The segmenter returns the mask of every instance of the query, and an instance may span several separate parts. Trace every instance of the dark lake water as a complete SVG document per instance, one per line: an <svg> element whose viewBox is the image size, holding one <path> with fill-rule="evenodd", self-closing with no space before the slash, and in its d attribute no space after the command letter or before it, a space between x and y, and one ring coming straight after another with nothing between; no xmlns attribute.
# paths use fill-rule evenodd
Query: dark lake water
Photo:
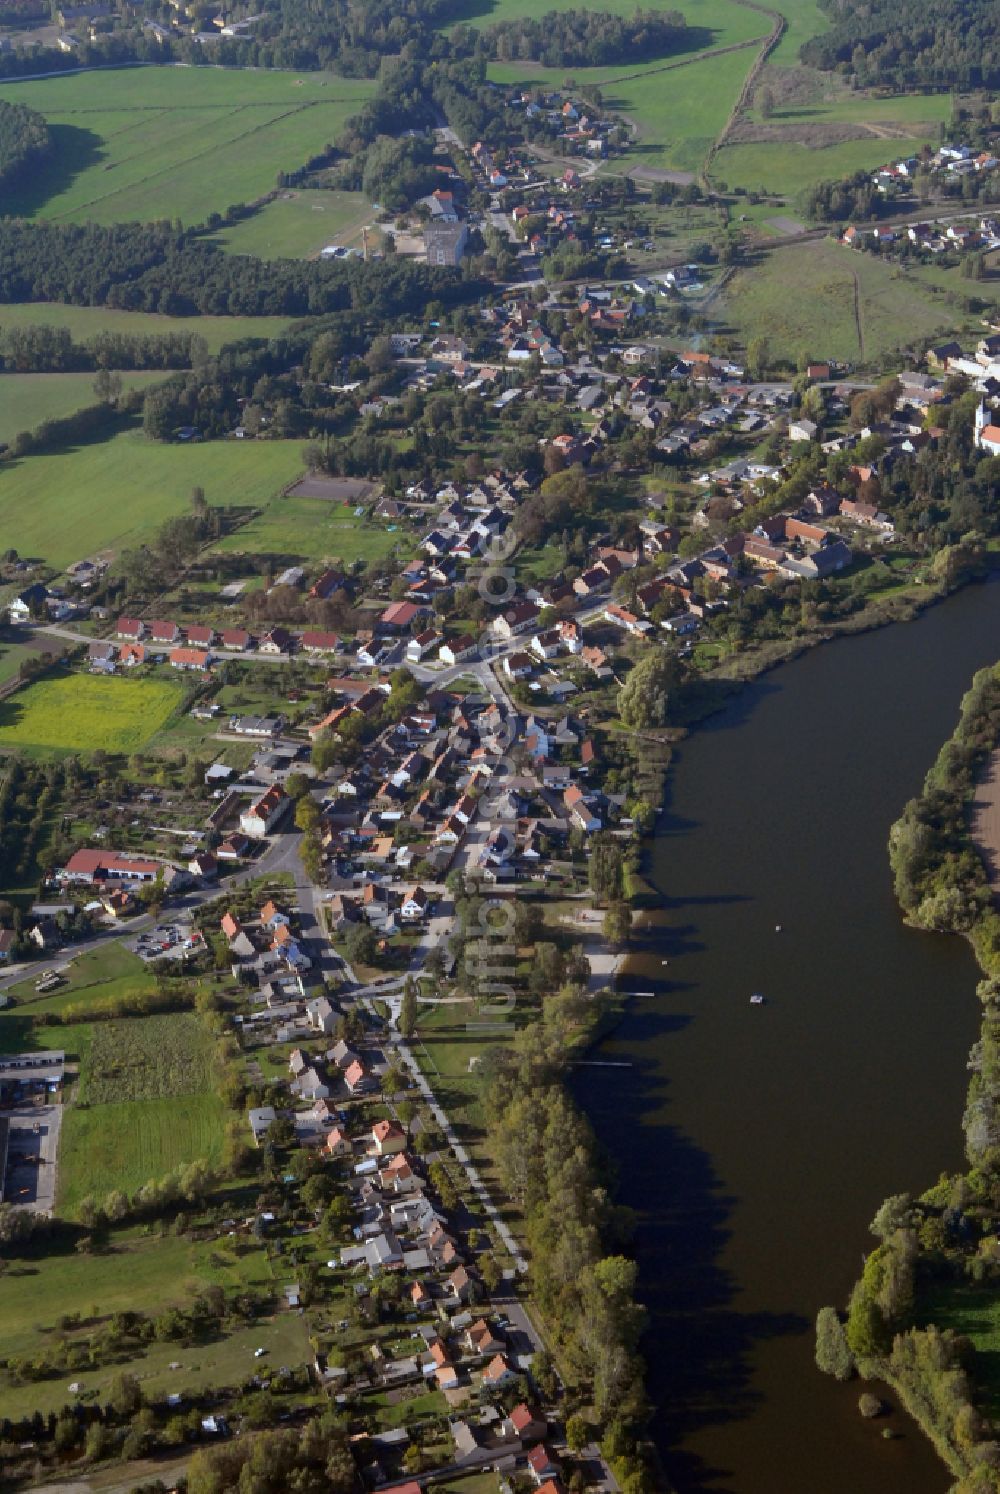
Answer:
<svg viewBox="0 0 1000 1494"><path fill-rule="evenodd" d="M841 1388L813 1367L813 1321L820 1305L843 1304L872 1240L866 1226L887 1193L925 1188L945 1169L960 1168L967 1052L978 1030L977 967L964 941L907 930L894 903L886 853L887 831L954 726L960 699L975 670L1000 658L1000 580L968 589L913 622L826 645L747 688L685 743L672 770L668 805L652 855L652 876L664 897L660 923L634 961L628 984L657 996L638 1000L599 1056L633 1061L632 1069L582 1069L576 1087L598 1133L619 1160L621 1198L638 1210L642 1294L652 1317L646 1345L656 1438L679 1494L943 1494L950 1477L919 1433L897 1409L890 1421L903 1435L889 1443L857 1413L858 1383ZM762 1008L748 1003L754 990L767 995Z"/></svg>

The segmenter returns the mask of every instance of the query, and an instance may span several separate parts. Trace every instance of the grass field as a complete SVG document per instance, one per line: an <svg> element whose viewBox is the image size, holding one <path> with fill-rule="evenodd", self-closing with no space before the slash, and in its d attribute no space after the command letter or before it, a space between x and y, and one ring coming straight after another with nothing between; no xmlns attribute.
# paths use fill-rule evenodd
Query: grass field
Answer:
<svg viewBox="0 0 1000 1494"><path fill-rule="evenodd" d="M196 1158L216 1162L221 1152L226 1115L224 1104L212 1088L212 1056L209 1038L199 1018L190 1012L92 1023L90 1040L81 1067L77 1101L65 1114L60 1144L58 1208L71 1216L85 1196L106 1193L112 1186L130 1192Z"/></svg>
<svg viewBox="0 0 1000 1494"><path fill-rule="evenodd" d="M82 408L98 401L93 389L94 377L93 373L62 373L32 374L0 373L0 442L8 442L21 432L34 429L44 421L69 415ZM123 375L123 385L126 389L143 388L168 376L161 372L130 372Z"/></svg>
<svg viewBox="0 0 1000 1494"><path fill-rule="evenodd" d="M139 751L166 723L182 701L181 682L166 677L133 679L76 673L39 680L0 703L0 752L17 750L32 756L62 755L99 750L128 754Z"/></svg>
<svg viewBox="0 0 1000 1494"><path fill-rule="evenodd" d="M336 243L345 247L361 247L362 227L373 222L372 207L360 192L303 190L288 192L266 204L251 216L213 235L213 240L229 252L263 258L304 258L316 254L328 244Z"/></svg>
<svg viewBox="0 0 1000 1494"><path fill-rule="evenodd" d="M898 268L826 240L773 250L754 266L740 271L728 285L722 312L726 325L745 343L759 334L767 338L772 356L793 364L803 351L813 358L831 358L856 364L911 344L921 345L955 324L954 313ZM855 309L855 276L863 346L859 341Z"/></svg>
<svg viewBox="0 0 1000 1494"><path fill-rule="evenodd" d="M68 1108L61 1131L57 1209L70 1218L87 1195L104 1195L115 1187L132 1193L149 1180L159 1178L181 1165L201 1158L216 1163L221 1154L227 1110L215 1094L205 1093L169 1098L99 1104L83 1110L75 1105ZM106 1024L96 1024L93 1035L98 1038Z"/></svg>
<svg viewBox="0 0 1000 1494"><path fill-rule="evenodd" d="M0 1309L5 1355L22 1356L49 1348L55 1323L61 1315L78 1312L87 1320L135 1308L154 1315L170 1305L185 1306L201 1288L216 1283L229 1289L250 1288L273 1293L286 1278L276 1280L265 1250L221 1241L202 1242L182 1236L145 1236L138 1230L117 1231L107 1252L91 1255L49 1253L15 1265L0 1278ZM309 1357L305 1318L281 1312L230 1335L197 1345L152 1342L130 1365L151 1400L166 1393L239 1384L253 1371L253 1348L267 1347L272 1364L296 1366ZM104 1391L121 1365L111 1365L21 1387L3 1386L0 1395L7 1415L29 1414L37 1407L46 1412L68 1402L67 1379L79 1380L86 1398ZM70 1338L93 1331L85 1322L80 1330L70 1330Z"/></svg>
<svg viewBox="0 0 1000 1494"><path fill-rule="evenodd" d="M185 1012L145 1017L111 1020L100 1023L95 1030L77 1097L91 1106L127 1101L147 1101L195 1095L210 1088L212 1080L211 1053L202 1021L193 1013Z"/></svg>
<svg viewBox="0 0 1000 1494"><path fill-rule="evenodd" d="M936 134L937 126L951 116L952 102L949 94L878 98L846 93L841 96L834 96L776 107L766 126L782 132L784 137L773 141L729 145L719 152L714 164L713 178L728 185L792 195L818 181L838 179L859 170L872 170L892 159L915 152ZM837 128L847 125L867 130L867 137L837 141Z"/></svg>
<svg viewBox="0 0 1000 1494"><path fill-rule="evenodd" d="M212 316L177 318L151 313L125 311L102 307L83 307L45 302L0 304L0 329L29 326L66 327L76 342L86 342L103 331L139 335L192 331L203 337L211 353L228 343L250 337L270 338L283 331L292 319L285 317L239 317Z"/></svg>
<svg viewBox="0 0 1000 1494"><path fill-rule="evenodd" d="M189 510L191 488L201 485L211 506L255 506L267 502L301 471L301 443L293 441L257 442L208 442L183 446L151 442L136 428L108 440L54 453L33 455L5 467L0 487L0 534L23 555L39 557L55 567L64 567L101 549L116 549L148 540L166 518Z"/></svg>
<svg viewBox="0 0 1000 1494"><path fill-rule="evenodd" d="M355 518L352 509L320 499L277 497L256 518L228 536L216 547L222 551L300 556L305 559L336 560L348 565L358 559L381 560L397 549L407 557L413 550L413 537L400 527L392 531L385 525L369 523Z"/></svg>
<svg viewBox="0 0 1000 1494"><path fill-rule="evenodd" d="M153 67L2 84L0 98L40 110L50 123L56 146L52 159L4 203L6 213L64 221L148 221L178 218L186 225L204 222L212 211L223 211L232 203L251 201L272 187L279 170L295 169L334 140L345 122L375 90L374 82L343 79L324 72L304 73Z"/></svg>

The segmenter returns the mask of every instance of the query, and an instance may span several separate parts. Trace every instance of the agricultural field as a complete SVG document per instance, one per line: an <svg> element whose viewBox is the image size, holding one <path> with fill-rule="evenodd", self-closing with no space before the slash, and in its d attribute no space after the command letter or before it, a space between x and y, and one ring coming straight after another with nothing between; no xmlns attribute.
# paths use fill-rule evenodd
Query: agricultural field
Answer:
<svg viewBox="0 0 1000 1494"><path fill-rule="evenodd" d="M307 258L317 255L322 248L333 243L346 247L362 247L362 227L373 224L373 209L361 192L312 190L289 190L260 208L251 216L212 235L212 241L231 253L262 258Z"/></svg>
<svg viewBox="0 0 1000 1494"><path fill-rule="evenodd" d="M300 441L210 442L179 445L152 442L134 427L110 439L58 452L34 454L5 467L0 492L0 531L8 545L59 568L102 550L134 545L149 539L166 519L189 510L192 487L203 486L210 506L248 508L266 503L302 470Z"/></svg>
<svg viewBox="0 0 1000 1494"><path fill-rule="evenodd" d="M67 328L75 342L85 343L103 332L137 335L162 335L174 332L194 332L201 336L212 354L228 343L251 337L269 338L278 335L289 326L292 319L286 317L220 316L173 317L152 313L126 311L103 307L85 307L45 302L0 304L0 329L40 326Z"/></svg>
<svg viewBox="0 0 1000 1494"><path fill-rule="evenodd" d="M167 677L134 679L75 673L37 680L0 703L0 753L15 750L30 756L64 755L101 750L111 753L131 754L140 750L169 720L184 699L181 681Z"/></svg>
<svg viewBox="0 0 1000 1494"><path fill-rule="evenodd" d="M45 421L70 415L82 408L98 402L93 388L94 373L0 373L0 442L9 442L21 432L32 430ZM146 388L152 383L161 382L168 375L158 372L128 372L122 375L123 388L127 389Z"/></svg>
<svg viewBox="0 0 1000 1494"><path fill-rule="evenodd" d="M744 345L756 336L766 336L772 357L794 365L801 354L862 365L902 346L922 345L955 326L955 310L898 268L828 240L789 246L763 254L757 264L739 271L725 290L718 329L733 332Z"/></svg>
<svg viewBox="0 0 1000 1494"><path fill-rule="evenodd" d="M347 566L358 560L381 561L396 551L403 557L410 555L415 545L409 531L355 517L351 507L321 499L288 497L277 497L246 525L228 535L214 548L227 553L267 554L295 556L307 560L338 561Z"/></svg>
<svg viewBox="0 0 1000 1494"><path fill-rule="evenodd" d="M151 67L0 84L0 98L39 110L50 122L56 145L52 158L4 203L7 213L60 221L120 222L177 219L189 227L234 203L251 201L272 188L279 171L295 169L336 139L344 124L376 89L373 81L340 78L327 72L306 73Z"/></svg>

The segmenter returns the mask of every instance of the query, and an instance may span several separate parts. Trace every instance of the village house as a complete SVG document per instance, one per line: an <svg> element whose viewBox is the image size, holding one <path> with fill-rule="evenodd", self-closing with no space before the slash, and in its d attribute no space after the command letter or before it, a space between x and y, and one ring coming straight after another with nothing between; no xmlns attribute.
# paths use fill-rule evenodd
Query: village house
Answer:
<svg viewBox="0 0 1000 1494"><path fill-rule="evenodd" d="M272 785L262 797L256 801L240 816L240 830L251 839L261 839L268 835L283 817L290 805L291 801L280 786Z"/></svg>

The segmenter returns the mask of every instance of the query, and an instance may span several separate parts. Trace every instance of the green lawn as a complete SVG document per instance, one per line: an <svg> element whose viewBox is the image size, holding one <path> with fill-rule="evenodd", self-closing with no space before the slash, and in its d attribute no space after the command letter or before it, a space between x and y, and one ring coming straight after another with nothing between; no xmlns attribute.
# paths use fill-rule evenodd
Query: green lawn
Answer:
<svg viewBox="0 0 1000 1494"><path fill-rule="evenodd" d="M781 40L771 56L772 62L785 66L792 66L798 64L799 50L804 42L829 29L829 19L815 0L771 0L771 8L778 10L786 19L787 25Z"/></svg>
<svg viewBox="0 0 1000 1494"><path fill-rule="evenodd" d="M267 502L301 471L301 443L295 441L211 442L177 445L149 441L135 428L107 440L64 451L29 456L5 467L0 482L0 534L23 555L39 557L60 569L101 549L118 549L148 540L166 518L188 511L192 488L200 484L212 506L255 506Z"/></svg>
<svg viewBox="0 0 1000 1494"><path fill-rule="evenodd" d="M8 442L21 432L34 429L44 421L67 416L84 407L98 403L94 390L94 374L82 373L0 373L0 442ZM143 388L168 376L162 372L129 372L122 375L125 389ZM0 324L4 309L0 308Z"/></svg>
<svg viewBox="0 0 1000 1494"><path fill-rule="evenodd" d="M173 317L152 313L126 311L103 307L77 306L46 302L0 304L0 329L36 326L67 328L76 342L86 342L104 331L133 335L162 335L173 332L194 332L204 338L210 352L217 352L224 344L250 337L272 338L286 329L292 319L286 317L220 316Z"/></svg>
<svg viewBox="0 0 1000 1494"><path fill-rule="evenodd" d="M361 192L309 190L290 190L262 207L251 216L213 235L214 241L230 252L264 258L301 258L315 255L328 244L335 243L347 247L362 247L362 227L373 223L373 209Z"/></svg>
<svg viewBox="0 0 1000 1494"><path fill-rule="evenodd" d="M220 1159L227 1112L220 1098L210 1092L171 1097L68 1107L63 1120L59 1154L58 1213L72 1218L83 1197L104 1195L116 1187L131 1194L148 1181L159 1178L181 1165L201 1158L213 1164ZM96 1024L93 1029L94 1039L99 1041L107 1024Z"/></svg>
<svg viewBox="0 0 1000 1494"><path fill-rule="evenodd" d="M728 285L720 315L744 344L757 335L766 336L772 356L794 364L800 353L858 363L862 359L855 317L855 275L857 279L865 362L903 346L921 345L955 325L947 305L922 292L920 285L893 265L826 240L772 250L754 266L740 271Z"/></svg>
<svg viewBox="0 0 1000 1494"><path fill-rule="evenodd" d="M166 723L182 701L182 684L174 677L149 678L107 677L79 673L40 679L0 703L0 751L19 750L34 756L103 750L114 753L137 753Z"/></svg>
<svg viewBox="0 0 1000 1494"><path fill-rule="evenodd" d="M233 203L251 201L273 187L277 172L298 168L335 139L346 122L375 90L375 82L337 77L327 72L304 73L200 68L184 69L151 67L2 84L0 97L42 111L51 125L56 148L50 161L4 202L7 213L66 221L116 222L179 219L186 225L196 224Z"/></svg>
<svg viewBox="0 0 1000 1494"><path fill-rule="evenodd" d="M357 560L381 560L398 550L401 557L408 557L414 549L414 539L410 532L398 526L392 531L387 525L355 518L352 509L320 499L288 497L276 497L255 519L226 537L216 548L223 551L256 554L294 555L313 560L336 560L348 565Z"/></svg>
<svg viewBox="0 0 1000 1494"><path fill-rule="evenodd" d="M42 636L23 638L8 636L0 640L0 686L15 676L25 660L61 651L62 647L56 639Z"/></svg>

